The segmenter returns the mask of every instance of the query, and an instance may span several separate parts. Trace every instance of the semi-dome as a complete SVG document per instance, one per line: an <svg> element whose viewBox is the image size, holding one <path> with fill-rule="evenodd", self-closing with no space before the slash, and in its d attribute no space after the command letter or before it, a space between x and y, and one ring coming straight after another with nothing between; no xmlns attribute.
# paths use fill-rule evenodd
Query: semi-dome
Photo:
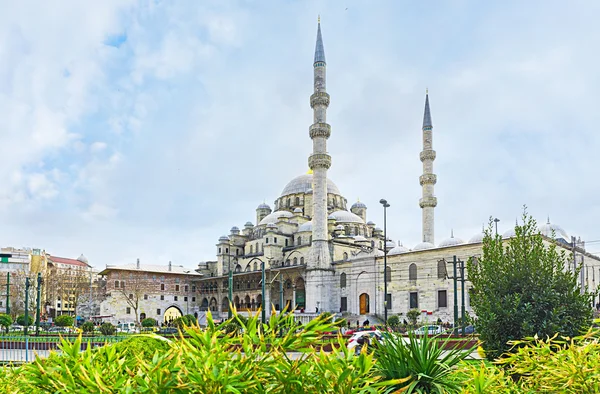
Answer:
<svg viewBox="0 0 600 394"><path fill-rule="evenodd" d="M359 208L363 208L365 209L367 208L365 204L359 200L358 201L354 203L351 207L351 209Z"/></svg>
<svg viewBox="0 0 600 394"><path fill-rule="evenodd" d="M570 242L570 238L566 232L561 226L551 223L549 217L547 223L539 227L539 232L543 235L550 238L558 239L562 239L565 241Z"/></svg>
<svg viewBox="0 0 600 394"><path fill-rule="evenodd" d="M240 231L238 227L237 226L233 226L230 231L233 234L238 234Z"/></svg>
<svg viewBox="0 0 600 394"><path fill-rule="evenodd" d="M341 230L341 231L345 230L345 227L344 226L340 224L341 225L337 225L336 227L336 230Z"/></svg>
<svg viewBox="0 0 600 394"><path fill-rule="evenodd" d="M446 247L464 244L463 240L459 238L455 238L452 230L450 238L448 238L439 243L438 247Z"/></svg>
<svg viewBox="0 0 600 394"><path fill-rule="evenodd" d="M361 242L368 241L365 237L360 235L358 235L354 236L355 243L356 242Z"/></svg>
<svg viewBox="0 0 600 394"><path fill-rule="evenodd" d="M261 203L257 208L258 209L266 209L270 210L271 209L269 205L265 203Z"/></svg>
<svg viewBox="0 0 600 394"><path fill-rule="evenodd" d="M399 244L389 251L388 250L388 255L396 255L404 253L409 252L409 249L405 247L399 242L397 243Z"/></svg>
<svg viewBox="0 0 600 394"><path fill-rule="evenodd" d="M79 261L86 264L88 263L88 259L82 254L76 259Z"/></svg>
<svg viewBox="0 0 600 394"><path fill-rule="evenodd" d="M485 236L483 229L482 228L482 232L476 234L472 237L470 238L469 243L482 243Z"/></svg>
<svg viewBox="0 0 600 394"><path fill-rule="evenodd" d="M312 221L307 221L298 227L298 232L303 232L312 231Z"/></svg>
<svg viewBox="0 0 600 394"><path fill-rule="evenodd" d="M253 226L252 222L249 221L245 223L244 227L253 227Z"/></svg>
<svg viewBox="0 0 600 394"><path fill-rule="evenodd" d="M294 217L292 213L288 211L276 211L266 216L260 221L258 225L265 225L271 223L276 223L279 219L281 217L289 218Z"/></svg>
<svg viewBox="0 0 600 394"><path fill-rule="evenodd" d="M333 212L329 217L333 216L336 220L337 222L346 223L360 223L364 224L364 221L357 215L351 212L341 210Z"/></svg>
<svg viewBox="0 0 600 394"><path fill-rule="evenodd" d="M277 227L278 226L274 223L269 223L265 226L269 229L276 229Z"/></svg>
<svg viewBox="0 0 600 394"><path fill-rule="evenodd" d="M389 250L390 250L396 247L396 244L392 241L388 240L386 243L386 249Z"/></svg>
<svg viewBox="0 0 600 394"><path fill-rule="evenodd" d="M314 187L312 186L313 180L313 174L303 174L293 179L286 185L281 194L281 198L282 197L293 194L302 193L306 193ZM332 194L341 195L340 191L334 183L329 179L327 179L327 193Z"/></svg>
<svg viewBox="0 0 600 394"><path fill-rule="evenodd" d="M369 221L368 220L367 225L371 226L375 226L375 223L373 221Z"/></svg>
<svg viewBox="0 0 600 394"><path fill-rule="evenodd" d="M294 211L294 213L300 214L302 213L302 209L300 208L295 208Z"/></svg>
<svg viewBox="0 0 600 394"><path fill-rule="evenodd" d="M332 214L331 214L328 216L328 220L336 220L336 217Z"/></svg>
<svg viewBox="0 0 600 394"><path fill-rule="evenodd" d="M422 250L431 249L435 248L434 244L433 244L429 242L422 242L418 244L413 248L413 251L418 251Z"/></svg>
<svg viewBox="0 0 600 394"><path fill-rule="evenodd" d="M229 241L229 237L225 235L224 235L220 237L219 238L219 242L227 242Z"/></svg>

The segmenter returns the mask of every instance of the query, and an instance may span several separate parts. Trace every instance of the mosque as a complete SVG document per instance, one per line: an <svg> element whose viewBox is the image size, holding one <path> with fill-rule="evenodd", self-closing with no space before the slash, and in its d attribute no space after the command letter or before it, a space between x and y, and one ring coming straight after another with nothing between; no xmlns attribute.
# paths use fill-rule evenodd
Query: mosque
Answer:
<svg viewBox="0 0 600 394"><path fill-rule="evenodd" d="M437 179L433 171L436 152L433 148L433 126L428 94L426 94L422 129L423 149L419 154L424 169L419 179L423 194L418 204L422 210L422 241L411 249L384 239L384 231L367 218L367 206L358 200L348 208L348 201L327 174L332 162L327 152L327 141L332 131L325 116L331 99L326 89L326 62L321 27L319 22L314 59L314 92L310 97L314 123L308 128L314 149L308 158L310 172L291 179L271 206L263 203L256 208L255 223L247 222L242 228L232 227L229 234L221 236L216 244L217 260L200 263L197 272L204 276L195 280L199 292L199 310L211 310L218 318L227 316L231 288L231 301L238 310L256 310L264 304L269 314L272 306L278 311L287 306L309 316L322 312L346 312L352 315L370 315L383 316L385 307L392 314L405 315L409 309L416 308L432 320L451 321L454 307L453 256L463 261L482 255L483 231L464 241L454 235L436 244L434 214L437 202L433 189ZM600 258L585 251L585 243L569 237L563 229L549 221L539 229L547 243L555 243L569 252L576 251L576 264L581 265L581 285L595 289L600 283ZM464 285L464 305L470 312L468 279ZM513 228L502 235L507 239L515 235ZM387 280L387 294L384 295L384 280ZM384 276L384 259L389 266Z"/></svg>

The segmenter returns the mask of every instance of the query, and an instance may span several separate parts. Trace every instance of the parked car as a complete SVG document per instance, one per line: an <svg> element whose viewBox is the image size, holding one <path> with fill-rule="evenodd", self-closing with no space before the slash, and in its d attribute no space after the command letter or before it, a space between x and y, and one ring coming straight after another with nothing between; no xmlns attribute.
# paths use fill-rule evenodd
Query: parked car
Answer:
<svg viewBox="0 0 600 394"><path fill-rule="evenodd" d="M365 337L369 338L370 342L373 343L373 341L381 341L382 337L382 333L378 330L371 330L369 331L363 331L355 332L352 336L348 341L348 348L351 349L355 348L359 343L359 338Z"/></svg>
<svg viewBox="0 0 600 394"><path fill-rule="evenodd" d="M177 328L173 327L163 327L156 333L161 334L176 334L180 331Z"/></svg>
<svg viewBox="0 0 600 394"><path fill-rule="evenodd" d="M437 335L441 334L444 330L442 326L434 325L426 325L428 326L423 326L411 332L413 333L413 334L418 336L427 335Z"/></svg>
<svg viewBox="0 0 600 394"><path fill-rule="evenodd" d="M78 331L80 330L74 327L65 327L53 326L55 327L51 327L48 331L50 333L57 333L72 334L80 332Z"/></svg>
<svg viewBox="0 0 600 394"><path fill-rule="evenodd" d="M120 333L140 333L139 329L134 322L125 322L123 323L118 323L116 327L117 327L117 332Z"/></svg>
<svg viewBox="0 0 600 394"><path fill-rule="evenodd" d="M9 328L10 333L11 332L15 332L24 331L24 326L19 325L15 324L11 325Z"/></svg>

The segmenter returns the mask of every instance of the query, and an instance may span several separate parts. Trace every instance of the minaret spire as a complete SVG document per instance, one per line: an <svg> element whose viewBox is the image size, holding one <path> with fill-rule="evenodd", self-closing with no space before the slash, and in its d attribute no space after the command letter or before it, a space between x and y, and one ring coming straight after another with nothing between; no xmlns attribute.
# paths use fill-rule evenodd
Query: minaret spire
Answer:
<svg viewBox="0 0 600 394"><path fill-rule="evenodd" d="M433 171L433 162L436 157L436 153L432 146L432 132L433 126L431 118L431 114L428 93L427 89L425 104L422 132L423 136L423 149L419 156L423 164L423 173L420 177L420 184L422 187L422 197L419 202L422 212L422 238L423 242L428 242L434 244L434 237L435 233L434 222L434 209L437 205L437 200L434 194L434 186L437 182L437 178Z"/></svg>
<svg viewBox="0 0 600 394"><path fill-rule="evenodd" d="M313 142L313 151L308 160L309 166L313 173L313 191L312 244L310 254L307 262L306 283L315 283L314 287L307 288L306 309L332 312L338 309L333 307L330 282L331 278L331 256L329 252L329 246L327 192L327 171L331 165L331 158L327 153L327 140L331 133L331 127L326 122L326 111L329 105L330 97L326 90L326 64L320 23L319 19L313 68L314 78L314 92L310 98L310 104L313 110L313 123L309 128L309 135Z"/></svg>

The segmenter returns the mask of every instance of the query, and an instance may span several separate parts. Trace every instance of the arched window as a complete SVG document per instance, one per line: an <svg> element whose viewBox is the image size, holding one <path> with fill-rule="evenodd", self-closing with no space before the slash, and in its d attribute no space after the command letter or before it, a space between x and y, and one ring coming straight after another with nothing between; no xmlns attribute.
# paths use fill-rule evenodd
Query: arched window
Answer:
<svg viewBox="0 0 600 394"><path fill-rule="evenodd" d="M348 254L349 253L345 252L343 254L343 261L348 261Z"/></svg>
<svg viewBox="0 0 600 394"><path fill-rule="evenodd" d="M252 265L248 264L245 270L247 272L249 272L251 270L251 266Z"/></svg>
<svg viewBox="0 0 600 394"><path fill-rule="evenodd" d="M240 273L241 271L241 266L239 265L237 265L235 269L236 274L237 273Z"/></svg>
<svg viewBox="0 0 600 394"><path fill-rule="evenodd" d="M409 280L412 281L416 281L417 279L417 267L415 263L412 263L409 267Z"/></svg>
<svg viewBox="0 0 600 394"><path fill-rule="evenodd" d="M290 259L287 259L285 263L286 266L290 266Z"/></svg>
<svg viewBox="0 0 600 394"><path fill-rule="evenodd" d="M117 280L115 280L114 285L115 283L115 287L116 289L119 288L119 281Z"/></svg>
<svg viewBox="0 0 600 394"><path fill-rule="evenodd" d="M437 275L438 279L445 279L446 277L447 272L446 271L446 265L445 260L439 260L437 266Z"/></svg>
<svg viewBox="0 0 600 394"><path fill-rule="evenodd" d="M291 198L288 198L287 202L287 206L290 207L292 205Z"/></svg>
<svg viewBox="0 0 600 394"><path fill-rule="evenodd" d="M342 273L340 276L340 288L345 288L346 286L346 273Z"/></svg>
<svg viewBox="0 0 600 394"><path fill-rule="evenodd" d="M390 267L388 266L386 270L386 282L390 283L391 281L392 275L392 271Z"/></svg>
<svg viewBox="0 0 600 394"><path fill-rule="evenodd" d="M298 262L298 261L297 257L294 257L293 260L293 265L296 266Z"/></svg>
<svg viewBox="0 0 600 394"><path fill-rule="evenodd" d="M295 204L296 206L300 205L300 199L301 198L297 197L295 199Z"/></svg>
<svg viewBox="0 0 600 394"><path fill-rule="evenodd" d="M250 254L253 254L254 250L253 245L250 245Z"/></svg>
<svg viewBox="0 0 600 394"><path fill-rule="evenodd" d="M305 264L304 259L304 257L301 257L300 260L300 264L303 265Z"/></svg>
<svg viewBox="0 0 600 394"><path fill-rule="evenodd" d="M297 245L301 245L302 243L301 238L302 237L298 236L297 241Z"/></svg>
<svg viewBox="0 0 600 394"><path fill-rule="evenodd" d="M256 260L253 265L254 272L255 271L257 271L257 266L258 268Z"/></svg>

